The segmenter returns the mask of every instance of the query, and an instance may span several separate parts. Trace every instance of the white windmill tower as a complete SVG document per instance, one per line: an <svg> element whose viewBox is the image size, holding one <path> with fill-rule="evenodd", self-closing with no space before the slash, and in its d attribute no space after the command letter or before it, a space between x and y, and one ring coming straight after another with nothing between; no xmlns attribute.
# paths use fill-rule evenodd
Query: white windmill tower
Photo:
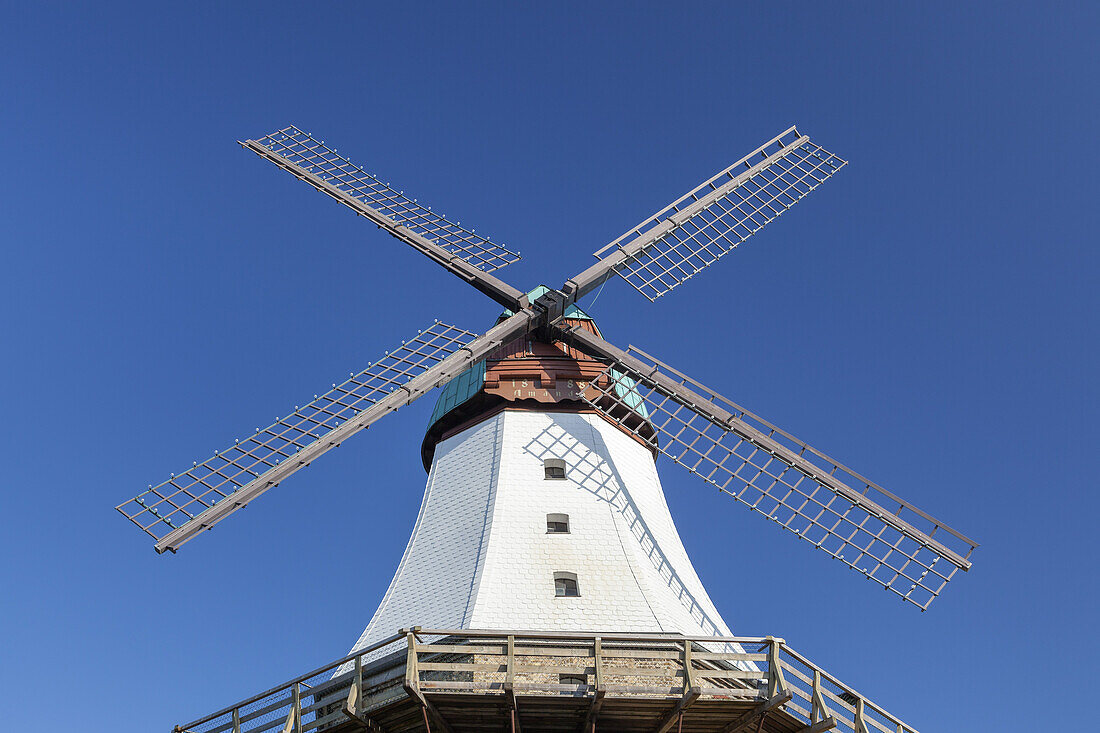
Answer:
<svg viewBox="0 0 1100 733"><path fill-rule="evenodd" d="M480 730L506 720L513 728L552 729L573 714L581 728L635 729L760 730L823 730L846 723L854 730L908 728L812 666L792 673L804 683L807 710L789 702L800 689L783 678L782 640L733 637L691 566L666 504L654 460L664 455L762 515L924 610L959 569L968 570L975 543L922 511L640 350L611 345L577 301L617 274L652 301L718 260L846 164L791 127L597 252L597 263L559 287L520 291L491 274L519 256L397 192L306 133L292 127L242 144L387 230L508 309L483 336L438 321L371 366L270 426L117 507L154 539L157 552L173 551L379 418L443 386L421 449L429 479L416 525L390 587L349 656L286 687L266 704L290 732L348 725L398 731L431 728ZM184 730L266 730L247 709L268 699L258 698L186 726ZM667 674L678 680L662 697L638 681ZM400 658L403 698L385 692L394 686L394 643L405 644ZM633 667L608 666L605 656L633 660ZM607 681L619 669L621 698ZM562 709L562 690L581 707ZM502 694L507 704L476 705ZM647 694L668 704L640 705ZM338 712L331 701L348 696Z"/></svg>

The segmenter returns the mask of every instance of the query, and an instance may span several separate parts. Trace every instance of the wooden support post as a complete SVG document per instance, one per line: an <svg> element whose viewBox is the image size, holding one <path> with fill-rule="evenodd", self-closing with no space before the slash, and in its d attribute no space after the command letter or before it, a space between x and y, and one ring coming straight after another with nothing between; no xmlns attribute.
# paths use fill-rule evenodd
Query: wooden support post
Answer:
<svg viewBox="0 0 1100 733"><path fill-rule="evenodd" d="M819 733L835 728L838 722L827 705L822 691L820 671L815 669L814 673L811 698L810 725L802 729L799 733ZM859 730L857 723L857 731Z"/></svg>
<svg viewBox="0 0 1100 733"><path fill-rule="evenodd" d="M350 687L348 696L343 704L342 711L345 716L353 720L358 720L359 692L358 686L353 683Z"/></svg>
<svg viewBox="0 0 1100 733"><path fill-rule="evenodd" d="M373 731L382 731L381 727L361 712L361 708L366 710L363 701L362 662L361 656L355 658L355 676L349 688L349 693L341 709L342 713L350 720L359 724L362 728Z"/></svg>
<svg viewBox="0 0 1100 733"><path fill-rule="evenodd" d="M362 687L363 683L362 678L362 654L356 657L354 666L355 672L354 686L358 700L363 700L363 691Z"/></svg>
<svg viewBox="0 0 1100 733"><path fill-rule="evenodd" d="M595 688L591 704L581 729L583 733L594 733L597 718L606 693L603 675L603 658L601 637L594 637L593 649Z"/></svg>
<svg viewBox="0 0 1100 733"><path fill-rule="evenodd" d="M854 718L855 727L854 729L855 733L869 733L865 720L864 699L861 697L856 700L855 720Z"/></svg>
<svg viewBox="0 0 1100 733"><path fill-rule="evenodd" d="M240 722L240 712L239 708L234 708L232 715L232 733L241 733Z"/></svg>
<svg viewBox="0 0 1100 733"><path fill-rule="evenodd" d="M701 696L701 690L694 683L691 653L691 641L685 640L682 654L683 670L683 694L676 706L662 721L656 729L654 733L667 733L678 721L682 726L682 718L684 711L694 703Z"/></svg>
<svg viewBox="0 0 1100 733"><path fill-rule="evenodd" d="M301 733L301 682L296 682L293 689L293 701L296 730Z"/></svg>
<svg viewBox="0 0 1100 733"><path fill-rule="evenodd" d="M786 686L782 671L779 653L780 640L768 635L766 638L768 642L768 659L769 667L768 690L768 697L773 698L786 692Z"/></svg>
<svg viewBox="0 0 1100 733"><path fill-rule="evenodd" d="M603 664L602 641L600 636L594 637L593 651L595 679L595 688L598 693L604 689L603 671Z"/></svg>
<svg viewBox="0 0 1100 733"><path fill-rule="evenodd" d="M404 686L409 693L419 695L419 674L417 665L416 642L413 633L407 631L406 636L407 648L405 678Z"/></svg>
<svg viewBox="0 0 1100 733"><path fill-rule="evenodd" d="M506 639L506 672L504 688L511 698L514 706L514 692L515 658L514 635L508 635Z"/></svg>
<svg viewBox="0 0 1100 733"><path fill-rule="evenodd" d="M815 669L814 672L811 702L811 723L816 723L828 718L833 717L831 711L827 705L821 690L821 680L820 671Z"/></svg>
<svg viewBox="0 0 1100 733"><path fill-rule="evenodd" d="M407 694L417 700L421 705L423 709L426 727L428 720L428 713L434 718L439 728L446 733L453 733L450 726L432 702L425 697L419 686L419 677L418 660L415 633L418 628L406 632L407 649L404 688Z"/></svg>
<svg viewBox="0 0 1100 733"><path fill-rule="evenodd" d="M282 733L292 733L296 729L300 732L301 728L300 723L300 692L299 683L295 683L292 693L292 705L282 729Z"/></svg>
<svg viewBox="0 0 1100 733"><path fill-rule="evenodd" d="M683 686L685 696L689 690L695 686L694 684L692 664L691 649L692 645L690 641L685 640L683 653L684 681Z"/></svg>
<svg viewBox="0 0 1100 733"><path fill-rule="evenodd" d="M510 717L512 733L522 733L518 711L518 701L516 697L514 688L515 670L515 635L507 635L506 640L506 674L504 684L504 690L510 706Z"/></svg>
<svg viewBox="0 0 1100 733"><path fill-rule="evenodd" d="M350 688L349 694L340 711L350 720L357 724L362 729L373 731L377 733L383 730L379 725L364 714L360 713L359 709L362 704L362 699L358 691L358 687L353 684Z"/></svg>

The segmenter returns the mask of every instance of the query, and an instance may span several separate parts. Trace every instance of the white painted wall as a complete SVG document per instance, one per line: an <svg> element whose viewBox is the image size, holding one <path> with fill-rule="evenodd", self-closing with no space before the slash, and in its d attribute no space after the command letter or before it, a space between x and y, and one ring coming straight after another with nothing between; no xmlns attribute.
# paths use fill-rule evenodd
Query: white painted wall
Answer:
<svg viewBox="0 0 1100 733"><path fill-rule="evenodd" d="M676 632L691 635L727 635L731 633L708 597L689 560L671 518L650 451L598 416L589 414L505 411L438 444L417 524L389 589L353 651L407 627L478 628L636 632ZM576 573L581 597L554 597L554 572ZM545 480L542 461L546 458L565 459L566 480ZM546 514L569 514L570 534L547 534Z"/></svg>

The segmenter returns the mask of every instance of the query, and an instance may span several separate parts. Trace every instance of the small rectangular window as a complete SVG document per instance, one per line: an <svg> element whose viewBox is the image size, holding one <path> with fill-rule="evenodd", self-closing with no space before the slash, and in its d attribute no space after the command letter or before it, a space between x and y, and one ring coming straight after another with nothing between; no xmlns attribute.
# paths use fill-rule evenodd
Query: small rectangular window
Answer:
<svg viewBox="0 0 1100 733"><path fill-rule="evenodd" d="M587 675L563 674L559 674L559 684L578 685L587 685Z"/></svg>
<svg viewBox="0 0 1100 733"><path fill-rule="evenodd" d="M561 459L546 459L544 462L544 475L545 479L552 479L556 480L565 479L565 462Z"/></svg>
<svg viewBox="0 0 1100 733"><path fill-rule="evenodd" d="M567 514L547 514L547 533L569 533L569 519Z"/></svg>
<svg viewBox="0 0 1100 733"><path fill-rule="evenodd" d="M579 597L579 589L576 575L572 573L562 572L554 573L555 591L555 597Z"/></svg>

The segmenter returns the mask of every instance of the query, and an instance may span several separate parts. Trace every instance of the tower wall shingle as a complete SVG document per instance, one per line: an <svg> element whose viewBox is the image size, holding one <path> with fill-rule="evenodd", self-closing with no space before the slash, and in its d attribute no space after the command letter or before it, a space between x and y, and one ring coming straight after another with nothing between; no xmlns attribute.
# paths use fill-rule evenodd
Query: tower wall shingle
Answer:
<svg viewBox="0 0 1100 733"><path fill-rule="evenodd" d="M361 648L404 627L481 628L682 633L692 635L730 634L697 577L670 516L650 450L597 415L588 413L504 411L438 444L418 519L396 574L376 613L353 649ZM554 597L554 572L576 573L581 596L574 598ZM543 459L563 458L567 466L565 480L544 479ZM547 534L546 514L569 514L569 534Z"/></svg>

